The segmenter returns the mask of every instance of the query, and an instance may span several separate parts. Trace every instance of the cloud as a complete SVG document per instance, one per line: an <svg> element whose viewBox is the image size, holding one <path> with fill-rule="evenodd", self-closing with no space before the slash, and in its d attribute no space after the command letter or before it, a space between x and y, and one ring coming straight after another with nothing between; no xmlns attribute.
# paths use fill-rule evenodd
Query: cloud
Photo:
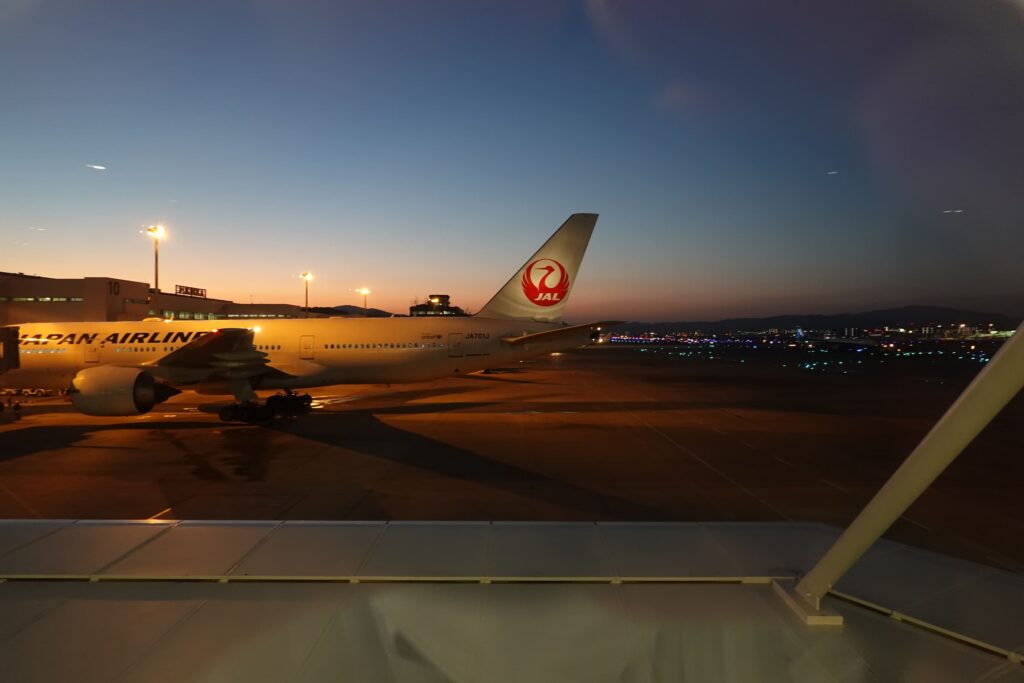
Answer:
<svg viewBox="0 0 1024 683"><path fill-rule="evenodd" d="M85 164L86 167L93 170L103 171L107 170L107 167L105 166L93 164Z"/></svg>

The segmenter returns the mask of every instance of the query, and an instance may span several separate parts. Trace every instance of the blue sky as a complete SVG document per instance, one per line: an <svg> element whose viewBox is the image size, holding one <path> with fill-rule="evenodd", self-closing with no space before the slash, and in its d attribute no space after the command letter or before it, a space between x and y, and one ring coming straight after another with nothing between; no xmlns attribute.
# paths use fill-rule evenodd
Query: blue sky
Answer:
<svg viewBox="0 0 1024 683"><path fill-rule="evenodd" d="M226 299L301 302L301 271L314 271L313 304L355 303L354 288L368 286L373 304L401 312L414 297L448 291L458 303L478 309L565 217L576 210L602 216L573 296L572 316L662 320L852 310L923 302L1023 313L1024 181L1024 19L1020 6L1002 2L757 3L752 1L662 2L129 2L15 0L0 9L0 269L66 277L105 275L150 280L151 247L140 226L163 221L172 233L161 249L162 284L199 285Z"/></svg>

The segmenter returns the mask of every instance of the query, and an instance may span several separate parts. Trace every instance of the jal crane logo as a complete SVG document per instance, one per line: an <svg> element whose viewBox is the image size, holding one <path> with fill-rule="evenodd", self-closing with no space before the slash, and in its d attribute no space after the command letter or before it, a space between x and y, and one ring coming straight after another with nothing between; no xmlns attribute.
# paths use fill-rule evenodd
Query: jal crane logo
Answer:
<svg viewBox="0 0 1024 683"><path fill-rule="evenodd" d="M570 284L568 273L562 264L553 259L543 258L534 261L527 265L522 280L522 285L524 293L531 302L539 306L552 306L563 301L568 292Z"/></svg>

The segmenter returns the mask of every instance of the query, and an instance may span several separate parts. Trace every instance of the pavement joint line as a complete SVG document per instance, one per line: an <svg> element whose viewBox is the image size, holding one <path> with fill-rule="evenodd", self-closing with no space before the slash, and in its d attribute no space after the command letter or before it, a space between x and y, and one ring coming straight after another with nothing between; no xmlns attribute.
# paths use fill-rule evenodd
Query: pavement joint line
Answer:
<svg viewBox="0 0 1024 683"><path fill-rule="evenodd" d="M844 493L849 493L849 490L839 485L824 478L819 478L819 481L831 487Z"/></svg>
<svg viewBox="0 0 1024 683"><path fill-rule="evenodd" d="M12 491L4 484L0 481L0 489L19 505L36 518L42 519L43 517L33 506Z"/></svg>
<svg viewBox="0 0 1024 683"><path fill-rule="evenodd" d="M794 520L783 512L762 499L731 477L672 438L656 427L648 423L638 416L632 411L628 411L636 420L643 424L669 442L682 452L701 463L740 490L790 523Z"/></svg>
<svg viewBox="0 0 1024 683"><path fill-rule="evenodd" d="M625 410L622 404L604 392L597 391L634 420L675 446L677 450L714 472L753 499L787 521L793 522L792 518L765 501L727 474L694 453L681 443L642 418L633 411ZM703 426L698 419L697 424Z"/></svg>
<svg viewBox="0 0 1024 683"><path fill-rule="evenodd" d="M924 524L912 519L905 515L903 515L899 518L910 523L926 531L931 531L931 528Z"/></svg>

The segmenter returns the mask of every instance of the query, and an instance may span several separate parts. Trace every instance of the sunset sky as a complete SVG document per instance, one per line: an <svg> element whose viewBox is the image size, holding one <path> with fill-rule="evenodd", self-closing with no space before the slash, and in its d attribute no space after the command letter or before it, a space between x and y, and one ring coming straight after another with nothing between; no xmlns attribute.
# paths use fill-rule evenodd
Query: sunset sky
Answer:
<svg viewBox="0 0 1024 683"><path fill-rule="evenodd" d="M302 303L302 271L312 270L311 305L362 303L354 288L369 287L370 305L402 313L414 297L450 292L454 303L477 310L571 212L601 213L570 307L570 317L675 320L868 309L920 303L1024 314L1024 9L1013 1L884 0L763 3L752 0L685 2L400 2L15 0L0 4L0 270L63 277L102 275L152 281L152 242L138 231L150 223L165 223L170 236L161 246L161 284L206 287L212 296L243 301Z"/></svg>

